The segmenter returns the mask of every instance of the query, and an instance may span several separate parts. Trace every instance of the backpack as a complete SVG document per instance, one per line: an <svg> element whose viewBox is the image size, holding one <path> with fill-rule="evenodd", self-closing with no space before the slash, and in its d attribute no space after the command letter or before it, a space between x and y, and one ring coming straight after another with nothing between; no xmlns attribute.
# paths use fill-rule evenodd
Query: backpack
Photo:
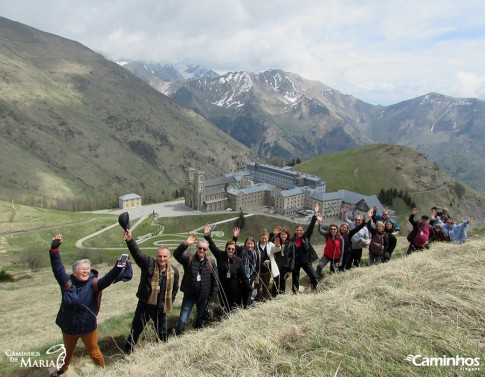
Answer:
<svg viewBox="0 0 485 377"><path fill-rule="evenodd" d="M98 277L94 277L92 281L92 287L96 300L96 309L94 314L97 316L99 312L101 305L103 291L98 289ZM70 278L66 283L64 287L64 291L65 291L69 290L72 285L72 282Z"/></svg>
<svg viewBox="0 0 485 377"><path fill-rule="evenodd" d="M384 242L386 235L384 234L381 235L377 234L373 236L369 245L369 252L374 255L378 255L378 256L383 254L385 244Z"/></svg>

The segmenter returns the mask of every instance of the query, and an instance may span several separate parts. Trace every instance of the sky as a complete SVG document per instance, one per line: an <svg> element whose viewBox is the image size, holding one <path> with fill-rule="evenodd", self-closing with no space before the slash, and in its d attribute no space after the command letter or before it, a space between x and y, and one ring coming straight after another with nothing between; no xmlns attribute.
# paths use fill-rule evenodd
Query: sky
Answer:
<svg viewBox="0 0 485 377"><path fill-rule="evenodd" d="M485 0L215 0L41 0L0 0L0 15L23 24L79 42L113 60L129 60L176 64L199 64L220 73L239 71L263 72L269 69L280 69L297 74L306 79L317 80L345 94L349 94L371 104L389 105L433 92L455 97L471 97L485 100Z"/></svg>

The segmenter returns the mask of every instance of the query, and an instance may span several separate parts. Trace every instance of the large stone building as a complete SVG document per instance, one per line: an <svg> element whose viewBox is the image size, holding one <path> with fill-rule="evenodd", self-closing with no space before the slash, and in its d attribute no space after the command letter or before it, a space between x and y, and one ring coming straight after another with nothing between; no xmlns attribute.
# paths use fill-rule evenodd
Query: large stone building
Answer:
<svg viewBox="0 0 485 377"><path fill-rule="evenodd" d="M366 212L375 204L381 212L383 207L375 195L371 196L366 196L345 190L330 193L326 193L326 184L319 177L298 172L289 167L282 168L262 163L252 163L247 165L247 171L226 174L221 178L210 180L205 180L205 172L190 168L186 169L185 192L185 204L194 209L202 211L218 211L228 209L245 211L266 206L272 207L275 213L290 215L301 213L305 209L313 209L316 203L320 204L322 213L327 217L340 217L343 205L347 204L351 207L353 214Z"/></svg>

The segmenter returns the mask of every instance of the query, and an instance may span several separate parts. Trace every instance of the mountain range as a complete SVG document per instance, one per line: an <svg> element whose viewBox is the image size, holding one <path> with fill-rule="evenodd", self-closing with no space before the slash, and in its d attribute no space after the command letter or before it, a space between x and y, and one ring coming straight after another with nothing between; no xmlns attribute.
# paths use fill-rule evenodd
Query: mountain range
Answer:
<svg viewBox="0 0 485 377"><path fill-rule="evenodd" d="M140 66L146 77L141 79L124 68L140 64L117 64L80 44L0 17L0 199L47 207L78 210L116 207L118 196L134 192L142 195L144 204L183 195L184 168L191 167L204 170L208 179L220 177L225 171L243 170L248 162L281 155L288 162L292 156L307 158L344 150L362 155L358 159L373 165L380 165L379 158L388 159L397 166L403 163L394 159L386 148L373 149L379 159L368 159L369 155L352 147L375 143L376 138L387 143L415 140L429 152L442 152L436 162L462 162L460 174L483 171L483 143L480 135L483 103L476 100L460 100L434 94L386 107L371 105L314 81L279 70L270 70L259 74L244 72L220 75L202 67ZM394 188L397 181L394 170L382 171L388 179L381 187ZM158 80L160 87L156 89L145 80L160 71L166 71ZM415 178L408 174L409 182L400 189L414 191ZM468 162L472 141L476 143L474 165ZM341 165L342 175L355 175L355 169ZM363 194L375 194L374 188L361 185ZM427 129L431 118L435 119L434 127ZM325 181L327 172L319 171ZM450 147L450 136L456 144ZM419 131L422 138L414 138ZM409 152L409 159L417 158Z"/></svg>
<svg viewBox="0 0 485 377"><path fill-rule="evenodd" d="M280 156L286 161L296 158L308 159L361 145L376 143L397 144L414 148L433 160L452 175L479 190L485 191L485 182L481 177L485 170L485 144L483 140L485 132L485 102L471 98L454 98L436 93L429 94L388 106L377 106L366 103L352 96L344 94L320 82L305 79L296 74L274 69L259 73L247 72L231 72L216 77L212 74L202 77L194 76L182 79L180 74L173 80L148 64L133 62L124 66L133 73L181 105L190 108L210 121L226 133L251 149L258 155L266 157ZM173 66L165 65L165 70L174 70Z"/></svg>

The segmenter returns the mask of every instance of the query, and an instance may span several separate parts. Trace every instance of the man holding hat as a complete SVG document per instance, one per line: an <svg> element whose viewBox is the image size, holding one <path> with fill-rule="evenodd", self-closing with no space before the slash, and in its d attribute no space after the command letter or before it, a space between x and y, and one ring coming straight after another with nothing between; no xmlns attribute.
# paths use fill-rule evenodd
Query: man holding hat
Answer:
<svg viewBox="0 0 485 377"><path fill-rule="evenodd" d="M135 262L141 268L141 273L137 296L139 300L135 312L130 333L125 344L124 353L128 355L134 350L137 341L147 322L152 319L159 340L163 341L167 341L167 313L171 311L173 303L179 288L179 272L176 267L170 264L170 250L166 247L161 247L157 250L155 258L146 255L141 252L136 242L132 238L130 229L125 228L126 223L120 220L120 225L125 229L124 236L129 250Z"/></svg>

